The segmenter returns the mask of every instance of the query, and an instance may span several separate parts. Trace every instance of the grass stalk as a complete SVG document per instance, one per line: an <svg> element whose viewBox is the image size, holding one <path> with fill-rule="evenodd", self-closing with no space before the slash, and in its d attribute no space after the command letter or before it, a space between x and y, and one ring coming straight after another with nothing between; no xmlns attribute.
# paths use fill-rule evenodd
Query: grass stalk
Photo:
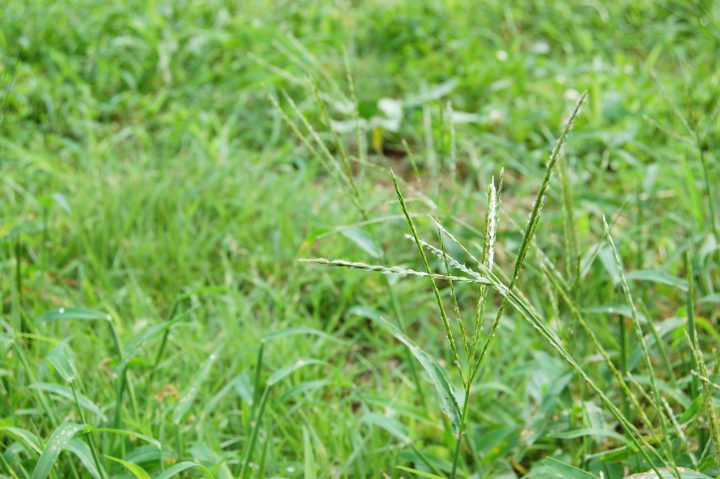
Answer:
<svg viewBox="0 0 720 479"><path fill-rule="evenodd" d="M88 445L92 458L99 475L103 479L106 477L103 469L100 463L95 444L92 435L92 431L87 433ZM79 402L74 381L70 381L70 386L76 410L83 424L88 424L88 423L83 410Z"/></svg>
<svg viewBox="0 0 720 479"><path fill-rule="evenodd" d="M688 269L687 278L688 282L687 303L688 325L685 333L689 343L698 372L702 378L709 378L708 372L698 338L695 319L694 294L695 296L694 283L693 264L688 255L687 260ZM716 464L720 464L720 418L717 413L714 404L711 384L709 380L702 380L701 382L704 399L705 412L707 416L708 427L711 439L714 446L712 450Z"/></svg>
<svg viewBox="0 0 720 479"><path fill-rule="evenodd" d="M451 326L447 316L441 295L434 278L422 243L420 239L414 222L408 211L404 197L400 189L397 178L391 168L391 175L396 194L402 210L421 258L424 267L430 281L434 295L440 314L447 338L449 342L453 357L453 363L459 371L464 387L466 383Z"/></svg>
<svg viewBox="0 0 720 479"><path fill-rule="evenodd" d="M250 465L257 440L265 409L268 399L270 387L267 385L263 392L255 418L253 422L253 425L247 451L244 458L240 476L241 479L245 479L249 477Z"/></svg>
<svg viewBox="0 0 720 479"><path fill-rule="evenodd" d="M559 159L568 135L587 96L584 92L579 98L566 123L560 136L551 153L540 188L536 196L527 226L525 230L508 288L511 292L518 278L540 217L544 201L545 193L549 185L553 170ZM505 298L503 298L482 348L475 361L470 377L470 382L474 378L486 353L490 343L496 332L506 304Z"/></svg>
<svg viewBox="0 0 720 479"><path fill-rule="evenodd" d="M656 376L645 337L641 327L638 312L630 290L629 285L625 276L623 264L611 234L609 226L603 214L602 218L604 231L612 252L615 263L620 279L621 286L626 302L630 305L633 326L641 348L643 358L648 374L653 397L653 403L659 419L663 436L665 440L664 442L667 448L671 449L671 445L666 442L669 441L669 433ZM677 469L673 467L673 474L680 479ZM648 327L653 328L652 322L648 318Z"/></svg>
<svg viewBox="0 0 720 479"><path fill-rule="evenodd" d="M449 279L448 281L450 288L454 311L460 332L466 358L470 358L470 353L467 335L462 318L453 280ZM437 232L438 240L441 247L443 261L446 275L451 279L450 269L441 230L438 227Z"/></svg>

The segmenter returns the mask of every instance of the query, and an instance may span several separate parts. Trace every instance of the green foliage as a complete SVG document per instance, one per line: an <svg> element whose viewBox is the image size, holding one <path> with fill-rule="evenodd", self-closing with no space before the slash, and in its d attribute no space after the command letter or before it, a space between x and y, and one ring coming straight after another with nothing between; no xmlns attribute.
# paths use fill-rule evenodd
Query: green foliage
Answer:
<svg viewBox="0 0 720 479"><path fill-rule="evenodd" d="M481 477L718 477L720 242L720 157L720 11L716 2L651 0L605 2L465 0L429 1L164 1L33 0L2 3L0 31L0 477L200 477ZM558 140L581 91L588 97L564 146Z"/></svg>
<svg viewBox="0 0 720 479"><path fill-rule="evenodd" d="M52 434L47 441L41 454L38 459L32 474L33 479L43 479L47 477L63 449L68 445L75 435L85 430L88 426L67 422L60 425Z"/></svg>

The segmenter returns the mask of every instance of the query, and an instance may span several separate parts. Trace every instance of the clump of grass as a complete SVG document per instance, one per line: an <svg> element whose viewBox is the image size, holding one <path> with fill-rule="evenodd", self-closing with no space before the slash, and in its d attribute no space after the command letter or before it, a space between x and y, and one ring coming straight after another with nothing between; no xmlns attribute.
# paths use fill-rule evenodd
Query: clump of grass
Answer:
<svg viewBox="0 0 720 479"><path fill-rule="evenodd" d="M466 476L619 478L643 470L641 478L718 476L718 272L718 60L717 11L702 2L660 2L650 11L632 0L575 5L571 2L469 2L284 2L281 9L268 2L144 2L3 2L0 33L0 476L68 478L377 477L383 475ZM577 95L568 80L591 93L545 193L543 214L513 288L514 265L552 145L558 116ZM345 258L322 268L296 264L297 257ZM416 238L401 208L387 166L393 167ZM444 328L448 325L456 346L453 354ZM284 111L268 107L268 91ZM430 278L442 299L443 322ZM607 214L610 236L603 231L601 214ZM504 302L494 337L488 335ZM427 273L416 237L432 271Z"/></svg>
<svg viewBox="0 0 720 479"><path fill-rule="evenodd" d="M493 270L500 193L493 180L490 184L481 258L477 258L440 223L433 219L440 244L439 248L421 239L395 172L390 172L396 196L410 233L407 237L415 244L424 272L397 266L372 265L343 260L307 259L302 261L321 265L352 268L373 272L425 278L429 280L455 371L459 377L463 392L460 400L456 395L448 374L431 356L400 331L382 318L377 318L395 337L408 346L433 381L443 411L449 417L455 439L449 476L455 479L462 462L461 453L469 415L474 382L498 330L505 309L508 304L534 327L547 342L569 365L615 418L635 451L659 478L669 474L679 479L685 475L684 469L677 466L669 423L673 423L676 436L683 441L687 440L669 404L660 391L646 337L623 268L622 262L606 221L603 216L603 225L620 279L624 296L630 307L632 324L637 336L648 377L652 396L648 395L638 383L618 370L612 359L580 312L577 305L581 276L575 227L571 221L566 221L565 237L568 248L568 279L562 278L557 267L539 250L544 273L591 341L591 345L601 356L626 397L630 400L646 431L641 431L612 400L607 392L591 378L588 371L554 332L547 327L548 323L516 287L528 254L536 244L534 239L553 172L562 155L564 145L585 99L584 93L576 103L552 151L526 225L510 276L502 282ZM471 336L461 314L454 283L479 283L479 288ZM482 325L490 289L500 294L501 300L489 329ZM443 236L448 238L473 261L476 269L467 266L448 254ZM567 172L561 167L565 213L572 216L573 200L568 190ZM457 328L453 328L438 281L447 282ZM445 267L442 273L434 271L427 250ZM703 370L704 365L691 338L692 349L698 369ZM662 352L661 340L653 323L648 322L657 346ZM659 427L658 431L646 410L652 405ZM628 384L629 380L648 404L644 405ZM422 476L428 474L402 465L402 469ZM688 445L685 445L694 466L699 465ZM708 406L710 421L714 420L713 406ZM713 436L718 427L710 425Z"/></svg>
<svg viewBox="0 0 720 479"><path fill-rule="evenodd" d="M474 281L485 285L489 283L481 273L476 273L453 259L449 259L444 247L440 251L420 239L415 223L409 212L396 175L391 171L392 179L397 198L422 262L425 272L424 276L429 278L453 359L453 364L460 377L464 391L464 398L461 412L456 411L457 403L451 388L443 377L435 382L444 404L449 402L450 406L442 408L450 414L453 430L457 437L451 472L451 477L456 478L460 453L471 396L472 385L490 344L497 331L508 297L512 292L518 279L540 218L543 204L552 173L560 157L563 146L585 99L583 94L575 106L552 152L546 168L546 172L535 200L516 260L510 282L507 286L503 286L503 298L484 341L480 347L481 321L487 296L487 289L481 289L476 310L473 334L469 339L458 308L453 283L458 279L450 274L450 261L455 268L471 275L464 281ZM497 207L499 197L493 181L490 186L489 199L489 210L487 215L482 260L478 261L478 267L489 273L493 269L494 245L497 226ZM449 282L460 328L465 360L461 360L458 346L444 304L443 298L437 284L437 279L443 279ZM425 249L428 249L443 260L446 270L445 275L432 272ZM336 260L330 261L316 259L309 262L350 267L357 267L359 265ZM373 267L364 264L360 269L388 272L399 272L403 269L396 267ZM434 363L424 362L425 369L429 372L433 371ZM420 276L416 271L413 276Z"/></svg>

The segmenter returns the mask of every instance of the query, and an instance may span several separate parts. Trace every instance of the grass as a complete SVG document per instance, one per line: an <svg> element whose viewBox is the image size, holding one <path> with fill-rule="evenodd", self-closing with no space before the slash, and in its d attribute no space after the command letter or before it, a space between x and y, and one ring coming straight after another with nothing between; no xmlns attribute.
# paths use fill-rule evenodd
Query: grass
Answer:
<svg viewBox="0 0 720 479"><path fill-rule="evenodd" d="M0 478L68 477L410 477L545 478L720 477L719 443L720 251L718 244L720 67L720 11L714 2L629 1L577 4L570 2L344 2L109 2L7 2L0 19ZM588 93L572 131L562 131L582 92Z"/></svg>

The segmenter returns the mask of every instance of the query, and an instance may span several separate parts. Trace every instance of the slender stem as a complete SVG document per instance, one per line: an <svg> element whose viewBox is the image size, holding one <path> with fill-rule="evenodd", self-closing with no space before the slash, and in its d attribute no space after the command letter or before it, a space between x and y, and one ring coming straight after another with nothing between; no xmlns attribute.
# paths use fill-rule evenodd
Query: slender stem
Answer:
<svg viewBox="0 0 720 479"><path fill-rule="evenodd" d="M162 358L167 342L170 331L169 327L164 333L155 360L148 376L148 379L146 383L147 386L151 386L154 373L158 365ZM180 301L186 296L182 294L182 296L174 301L169 314L167 318L166 322L172 321L177 311Z"/></svg>
<svg viewBox="0 0 720 479"><path fill-rule="evenodd" d="M127 382L127 365L123 364L122 369L120 375L120 380L116 393L116 401L115 412L113 422L113 428L119 428L121 423L122 417L121 409L125 390Z"/></svg>
<svg viewBox="0 0 720 479"><path fill-rule="evenodd" d="M268 385L263 393L255 420L250 439L247 453L246 454L240 476L241 479L245 479L247 477L250 461L251 461L258 435L261 423L268 397L270 388Z"/></svg>
<svg viewBox="0 0 720 479"><path fill-rule="evenodd" d="M433 277L429 276L433 291L445 331L453 356L453 362L460 374L464 386L467 384L464 376L452 331L438 287ZM406 219L426 272L431 276L432 272L423 247L423 244L419 237L416 227L411 215L409 214L405 200L400 189L397 177L391 169L391 174L393 183L397 197L404 215Z"/></svg>
<svg viewBox="0 0 720 479"><path fill-rule="evenodd" d="M664 440L663 442L665 451L671 451L672 447L669 441L668 429L664 411L662 404L655 374L646 340L640 324L638 312L625 275L622 261L606 220L603 215L603 226L607 240L613 255L614 261L618 271L620 279L620 283L626 301L630 307L632 318L632 324L640 344L642 355L647 371L653 396L653 400L658 416ZM654 328L651 320L648 316L648 327ZM673 468L673 475L678 475L676 468ZM668 458L672 461L672 454L668 452Z"/></svg>
<svg viewBox="0 0 720 479"><path fill-rule="evenodd" d="M451 479L456 479L457 471L457 467L459 460L459 455L462 443L462 437L465 432L464 430L470 397L471 382L468 382L465 389L465 393L462 412L460 420L459 431L453 458L451 473Z"/></svg>
<svg viewBox="0 0 720 479"><path fill-rule="evenodd" d="M695 322L694 293L695 295L694 283L693 265L688 254L687 260L688 268L688 291L687 295L688 311L688 330L686 332L698 371L702 379L709 377L708 372L699 343ZM720 464L720 421L715 411L710 385L704 379L701 383L705 399L705 405L709 434L714 444L708 443L709 447L714 447L712 450L715 462Z"/></svg>
<svg viewBox="0 0 720 479"><path fill-rule="evenodd" d="M425 465L430 471L432 473L436 475L440 475L440 473L437 469L421 451L413 444L409 442L409 446L418 457Z"/></svg>
<svg viewBox="0 0 720 479"><path fill-rule="evenodd" d="M620 373L623 378L627 376L627 342L626 335L625 318L621 315L619 315L619 335L620 357ZM626 416L629 412L629 406L627 394L623 393L623 412Z"/></svg>
<svg viewBox="0 0 720 479"><path fill-rule="evenodd" d="M23 306L24 302L22 274L22 243L20 238L18 238L15 243L14 253L16 262L15 275L15 287L16 293L13 311L17 313L17 319L19 326L20 333L29 333L33 332L33 325L29 319L23 314ZM27 343L30 349L32 346L32 341L28 338Z"/></svg>
<svg viewBox="0 0 720 479"><path fill-rule="evenodd" d="M92 435L92 431L87 434L88 443L95 466L101 478L105 478L104 470L100 464ZM82 423L86 425L88 424L86 418L78 400L77 393L74 383L74 381L70 381L70 385L75 405L78 413L81 419Z"/></svg>
<svg viewBox="0 0 720 479"><path fill-rule="evenodd" d="M108 315L107 320L111 335L118 359L123 366L122 367L120 382L116 391L116 404L113 422L113 428L119 428L121 420L121 410L123 394L124 389L127 382L127 367L124 363L124 359L122 349L117 331L111 317Z"/></svg>
<svg viewBox="0 0 720 479"><path fill-rule="evenodd" d="M264 342L261 342L258 350L255 369L255 375L253 387L253 400L251 410L252 413L254 413L257 402L260 389L260 376L262 367L264 351Z"/></svg>
<svg viewBox="0 0 720 479"><path fill-rule="evenodd" d="M691 342L691 347L697 343L697 336L695 316L694 295L694 283L692 259L689 252L686 252L686 263L688 290L686 295L687 325L687 329ZM692 374L691 385L691 389L692 397L696 397L699 391L699 382L697 377ZM691 350L690 361L691 370L698 370L697 362Z"/></svg>
<svg viewBox="0 0 720 479"><path fill-rule="evenodd" d="M451 279L447 282L449 282L454 311L456 316L456 320L459 326L465 354L465 358L470 358L470 353L467 335L461 315L453 280ZM441 231L438 227L437 231L438 239L441 248L443 261L446 273L450 278L450 268Z"/></svg>

